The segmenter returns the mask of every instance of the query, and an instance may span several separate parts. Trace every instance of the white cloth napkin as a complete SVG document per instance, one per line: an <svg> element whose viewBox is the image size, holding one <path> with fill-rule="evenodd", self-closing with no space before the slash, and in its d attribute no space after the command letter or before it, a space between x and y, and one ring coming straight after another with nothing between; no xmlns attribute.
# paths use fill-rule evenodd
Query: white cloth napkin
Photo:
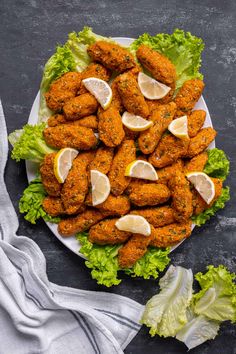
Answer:
<svg viewBox="0 0 236 354"><path fill-rule="evenodd" d="M123 353L123 350L137 333L140 328L139 320L144 307L133 300L115 294L100 292L93 292L64 287L49 282L46 273L46 265L44 256L35 242L27 237L15 235L18 228L18 220L4 182L4 170L8 153L7 133L2 106L0 100L0 354L34 354L38 353L61 354L104 354Z"/></svg>

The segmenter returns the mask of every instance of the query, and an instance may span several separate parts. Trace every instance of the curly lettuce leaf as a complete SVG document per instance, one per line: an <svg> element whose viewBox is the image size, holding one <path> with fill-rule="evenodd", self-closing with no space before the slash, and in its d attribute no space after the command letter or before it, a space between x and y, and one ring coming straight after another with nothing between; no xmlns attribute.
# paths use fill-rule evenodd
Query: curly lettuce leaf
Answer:
<svg viewBox="0 0 236 354"><path fill-rule="evenodd" d="M91 269L92 278L97 280L97 283L109 287L113 285L117 285L122 281L118 277L118 273L120 270L118 262L118 251L121 246L119 245L110 245L102 246L90 243L88 239L88 233L84 232L77 235L78 240L82 246L80 252L88 259L85 263L87 267ZM163 250L154 248L150 248L146 254L130 269L123 269L127 275L138 276L148 279L151 277L158 278L158 271L163 271L171 259L168 259L169 249Z"/></svg>
<svg viewBox="0 0 236 354"><path fill-rule="evenodd" d="M23 160L27 160L38 163L42 162L45 155L56 151L48 146L45 141L43 135L43 131L47 125L45 123L41 123L40 125L34 125L26 124L21 130L17 130L11 133L8 138L13 147L12 153L11 154L11 158L17 161Z"/></svg>
<svg viewBox="0 0 236 354"><path fill-rule="evenodd" d="M212 149L207 151L208 155L208 160L204 168L204 172L210 176L224 180L226 179L229 173L230 163L224 151L217 148Z"/></svg>
<svg viewBox="0 0 236 354"><path fill-rule="evenodd" d="M145 325L150 328L149 333L153 336L157 334L164 337L175 336L180 329L187 323L187 309L190 304L192 297L192 292L193 276L192 271L178 266L175 267L171 265L163 277L159 280L160 289L161 289L160 293L154 296L147 302L141 321Z"/></svg>
<svg viewBox="0 0 236 354"><path fill-rule="evenodd" d="M225 266L221 265L216 268L212 265L207 267L208 271L204 274L200 273L200 272L195 275L195 278L199 283L201 287L201 291L194 295L193 299L194 301L194 312L198 315L203 315L212 320L221 322L229 320L233 323L236 322L236 285L235 281L236 277L236 274L229 272Z"/></svg>
<svg viewBox="0 0 236 354"><path fill-rule="evenodd" d="M163 33L152 36L149 33L145 33L132 43L130 47L131 52L135 55L136 51L141 44L144 44L148 46L169 58L176 68L177 76L176 89L180 88L186 80L189 80L195 78L203 79L203 75L199 71L201 64L201 54L204 48L204 44L201 38L194 36L189 32L185 32L177 28L172 35Z"/></svg>
<svg viewBox="0 0 236 354"><path fill-rule="evenodd" d="M225 207L225 203L230 199L230 191L229 187L224 187L222 190L221 196L217 199L211 207L207 209L203 212L198 215L192 216L192 218L191 218L194 224L195 224L198 226L204 225L212 216L214 216L217 211L224 208Z"/></svg>
<svg viewBox="0 0 236 354"><path fill-rule="evenodd" d="M46 191L45 191L41 181L39 178L37 178L30 182L29 186L25 189L21 198L19 202L19 209L20 213L27 214L23 217L32 224L35 224L37 219L41 218L42 217L45 221L53 223L59 223L60 219L59 217L52 217L45 212L42 207L42 202L46 195Z"/></svg>

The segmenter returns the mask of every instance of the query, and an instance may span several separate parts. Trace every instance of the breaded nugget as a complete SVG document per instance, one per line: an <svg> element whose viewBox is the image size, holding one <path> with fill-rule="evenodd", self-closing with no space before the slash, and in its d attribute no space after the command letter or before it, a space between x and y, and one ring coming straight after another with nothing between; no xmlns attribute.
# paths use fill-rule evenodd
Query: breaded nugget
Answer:
<svg viewBox="0 0 236 354"><path fill-rule="evenodd" d="M68 72L63 75L58 79L51 84L49 90L45 95L45 99L48 107L53 111L61 111L62 108L65 103L66 102L70 99L76 96L76 94L81 84L81 74L77 72Z"/></svg>
<svg viewBox="0 0 236 354"><path fill-rule="evenodd" d="M98 111L98 121L99 119L98 127L100 141L101 139L105 145L109 147L114 147L119 145L122 141L125 135L121 118L119 111L115 108L111 106L108 109L104 110L100 107Z"/></svg>
<svg viewBox="0 0 236 354"><path fill-rule="evenodd" d="M182 116L192 110L199 99L200 98L205 85L203 81L199 79L190 79L192 80L187 80L179 90L174 100L177 106L177 116Z"/></svg>
<svg viewBox="0 0 236 354"><path fill-rule="evenodd" d="M128 240L128 239L132 234L129 232L119 230L115 225L115 224L118 219L105 219L90 228L89 233L89 240L90 242L102 245L110 244L112 244L110 245L123 243Z"/></svg>
<svg viewBox="0 0 236 354"><path fill-rule="evenodd" d="M97 143L97 139L92 129L76 125L70 124L62 124L57 126L45 128L43 133L46 143L51 146L59 149L69 147L81 150L88 150L95 147Z"/></svg>
<svg viewBox="0 0 236 354"><path fill-rule="evenodd" d="M148 160L152 165L158 168L162 168L164 167L172 164L180 158L186 155L188 148L190 139L180 139L170 134L167 134L162 137L157 147L154 151L150 156Z"/></svg>
<svg viewBox="0 0 236 354"><path fill-rule="evenodd" d="M94 96L89 93L86 93L79 96L77 96L67 101L63 107L63 111L67 120L72 121L77 120L83 117L88 116L96 112L98 108L98 103Z"/></svg>
<svg viewBox="0 0 236 354"><path fill-rule="evenodd" d="M92 78L90 77L98 78L104 81L108 81L107 82L110 80L111 74L110 70L106 68L102 65L98 63L93 62L87 66L85 70L81 73L81 80L83 80L87 78ZM80 95L88 92L82 82L81 81L81 85L79 89L79 93Z"/></svg>
<svg viewBox="0 0 236 354"><path fill-rule="evenodd" d="M88 47L87 51L93 60L101 63L107 68L115 71L120 73L126 70L133 68L136 64L133 55L126 49L117 44L104 41L98 41Z"/></svg>
<svg viewBox="0 0 236 354"><path fill-rule="evenodd" d="M62 236L66 237L74 235L79 232L82 232L88 230L91 226L95 224L104 218L105 216L98 210L90 208L86 210L80 214L60 221L58 225L58 231Z"/></svg>
<svg viewBox="0 0 236 354"><path fill-rule="evenodd" d="M197 135L198 131L199 132L203 125L205 121L206 116L206 112L202 110L196 110L194 111L188 115L187 119L188 121L188 134L190 138L191 138Z"/></svg>
<svg viewBox="0 0 236 354"><path fill-rule="evenodd" d="M129 239L126 244L125 244L119 249L118 254L118 262L120 267L123 268L129 268L133 266L140 258L144 256L148 249L148 246L153 238L154 229L152 225L151 227L151 234L150 236L146 236L139 234L132 234L132 235Z"/></svg>
<svg viewBox="0 0 236 354"><path fill-rule="evenodd" d="M138 188L139 189L142 185L151 183L152 182L147 180L136 178L131 178L131 180L128 186L125 191L125 192L127 195L131 194L134 190L134 189Z"/></svg>
<svg viewBox="0 0 236 354"><path fill-rule="evenodd" d="M191 220L187 220L186 222L182 223L173 223L169 225L162 227L156 228L155 230L153 239L151 241L150 245L156 247L167 247L172 246L185 238L189 237L191 234L191 227L192 223Z"/></svg>
<svg viewBox="0 0 236 354"><path fill-rule="evenodd" d="M184 164L183 160L179 159L171 165L165 167L157 170L158 178L157 183L167 184L170 179L176 174L176 171L183 171L184 169Z"/></svg>
<svg viewBox="0 0 236 354"><path fill-rule="evenodd" d="M130 214L143 216L147 221L155 227L159 227L173 223L175 221L173 213L173 209L169 206L163 206L161 207L157 207L149 208L134 210L131 211Z"/></svg>
<svg viewBox="0 0 236 354"><path fill-rule="evenodd" d="M98 128L98 120L97 116L93 115L87 116L78 120L74 121L70 121L66 120L65 116L61 114L55 114L48 119L47 123L49 127L54 127L61 124L70 124L77 125L89 128L95 130L99 129Z"/></svg>
<svg viewBox="0 0 236 354"><path fill-rule="evenodd" d="M94 156L94 152L85 152L79 154L73 161L72 166L64 183L61 193L61 197L67 214L74 214L79 211L82 206L88 191L88 183L89 185L88 179L87 168L89 164L92 160Z"/></svg>
<svg viewBox="0 0 236 354"><path fill-rule="evenodd" d="M138 140L139 147L141 151L145 154L150 154L154 151L160 140L164 132L173 119L176 111L176 104L173 102L165 105L160 106L152 112L149 118L154 124L148 129L140 133Z"/></svg>
<svg viewBox="0 0 236 354"><path fill-rule="evenodd" d="M139 137L139 133L141 132L137 131L133 131L129 129L125 126L123 126L123 127L125 134L125 139L128 140L135 140Z"/></svg>
<svg viewBox="0 0 236 354"><path fill-rule="evenodd" d="M207 204L194 187L193 189L192 187L192 197L193 211L193 215L198 215L207 209L211 207L214 203L220 196L222 192L223 183L221 179L213 178L211 178L215 186L215 195L211 203L209 204Z"/></svg>
<svg viewBox="0 0 236 354"><path fill-rule="evenodd" d="M171 205L174 211L174 217L177 222L184 222L190 218L193 212L192 201L192 194L190 188L190 184L183 173L178 171L173 178L169 181L168 185L171 191L172 199L172 203Z"/></svg>
<svg viewBox="0 0 236 354"><path fill-rule="evenodd" d="M217 134L217 132L211 127L207 127L209 128L204 128L200 130L200 131L195 137L190 139L190 141L188 149L186 156L187 157L191 158L199 154L205 150L208 146L215 138Z"/></svg>
<svg viewBox="0 0 236 354"><path fill-rule="evenodd" d="M166 185L162 184L148 183L150 184L144 184L142 185L138 188L134 188L132 192L130 193L129 197L131 202L136 205L139 206L145 206L147 205L152 206L164 203L165 202L170 198L170 191L167 187Z"/></svg>
<svg viewBox="0 0 236 354"><path fill-rule="evenodd" d="M54 217L64 214L65 214L65 211L64 206L60 197L56 197L46 196L43 201L42 206L45 212L51 216Z"/></svg>
<svg viewBox="0 0 236 354"><path fill-rule="evenodd" d="M56 154L57 153L51 153L46 155L45 154L43 161L40 166L40 171L42 183L44 187L45 190L49 196L58 197L60 196L61 192L62 184L59 183L55 176L54 171L54 161Z"/></svg>
<svg viewBox="0 0 236 354"><path fill-rule="evenodd" d="M107 174L110 170L114 154L114 149L109 147L103 146L101 146L96 150L94 159L92 161L89 165L88 171L94 170L97 170L104 174Z"/></svg>
<svg viewBox="0 0 236 354"><path fill-rule="evenodd" d="M123 114L124 108L118 89L117 84L119 77L118 77L114 79L111 85L112 93L112 100L110 106L114 108L119 111L120 115L122 112Z"/></svg>
<svg viewBox="0 0 236 354"><path fill-rule="evenodd" d="M155 79L169 86L175 83L176 79L176 71L175 67L172 63L168 58L147 46L143 44L138 48L138 49L136 53L138 59L141 63L152 75Z"/></svg>
<svg viewBox="0 0 236 354"><path fill-rule="evenodd" d="M121 195L125 190L130 182L131 177L126 177L125 174L125 170L129 163L130 163L136 159L136 149L135 144L133 140L124 140L118 148L117 152L114 157L110 171L108 175L110 181L111 191L115 196Z"/></svg>
<svg viewBox="0 0 236 354"><path fill-rule="evenodd" d="M141 116L145 118L149 115L149 109L147 104L139 88L137 80L134 75L133 75L128 72L119 76L119 78L117 81L117 85L118 91L122 101L123 105L128 112Z"/></svg>
<svg viewBox="0 0 236 354"><path fill-rule="evenodd" d="M148 106L150 114L151 115L153 111L157 109L162 104L158 101L160 100L149 100L145 98L145 100Z"/></svg>
<svg viewBox="0 0 236 354"><path fill-rule="evenodd" d="M100 211L104 213L108 216L119 216L124 215L128 213L130 209L130 202L127 196L121 195L123 196L113 196L111 193L106 200L102 203L100 204L95 206L95 208L99 209ZM92 195L93 194L89 193L86 198L85 203L86 205L91 206L92 206Z"/></svg>
<svg viewBox="0 0 236 354"><path fill-rule="evenodd" d="M184 168L185 172L185 173L192 172L201 172L203 171L205 166L208 159L208 155L207 152L203 152L198 155L197 155L187 162L186 163Z"/></svg>

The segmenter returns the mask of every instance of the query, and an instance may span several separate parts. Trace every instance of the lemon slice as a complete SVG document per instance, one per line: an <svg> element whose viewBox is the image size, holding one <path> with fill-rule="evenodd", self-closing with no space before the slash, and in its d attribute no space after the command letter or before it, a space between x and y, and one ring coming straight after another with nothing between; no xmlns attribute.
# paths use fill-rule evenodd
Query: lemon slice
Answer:
<svg viewBox="0 0 236 354"><path fill-rule="evenodd" d="M171 89L170 87L163 84L145 74L141 72L138 75L138 84L141 91L144 97L151 100L158 99L160 99L166 96Z"/></svg>
<svg viewBox="0 0 236 354"><path fill-rule="evenodd" d="M147 220L143 217L138 215L125 215L116 221L115 225L119 230L126 231L128 232L141 234L145 236L149 236L151 233L151 229L150 225Z"/></svg>
<svg viewBox="0 0 236 354"><path fill-rule="evenodd" d="M187 116L182 116L182 117L175 119L169 124L168 129L172 134L181 139L188 138L188 123Z"/></svg>
<svg viewBox="0 0 236 354"><path fill-rule="evenodd" d="M97 170L91 170L91 175L92 195L92 205L95 206L102 203L106 200L110 193L110 183L109 179L106 175L102 173Z"/></svg>
<svg viewBox="0 0 236 354"><path fill-rule="evenodd" d="M93 77L82 80L82 81L87 90L95 97L102 107L103 109L107 109L109 106L111 102L112 98L112 91L108 83L106 81L96 78Z"/></svg>
<svg viewBox="0 0 236 354"><path fill-rule="evenodd" d="M73 161L78 154L78 150L71 148L62 148L64 149L59 150L55 157L54 162L54 173L59 183L64 183L65 180L72 166Z"/></svg>
<svg viewBox="0 0 236 354"><path fill-rule="evenodd" d="M145 161L140 160L136 160L132 162L126 167L125 174L125 176L134 177L142 179L146 179L149 180L154 181L158 180L158 176L156 171L153 166L149 163Z"/></svg>
<svg viewBox="0 0 236 354"><path fill-rule="evenodd" d="M123 113L122 118L122 123L129 129L133 131L143 131L149 128L153 125L153 122L145 119L140 116L132 114L126 111L126 112Z"/></svg>
<svg viewBox="0 0 236 354"><path fill-rule="evenodd" d="M186 176L190 182L194 185L195 189L196 189L207 204L210 204L213 199L215 195L215 186L213 182L208 175L202 172L191 172L186 175Z"/></svg>

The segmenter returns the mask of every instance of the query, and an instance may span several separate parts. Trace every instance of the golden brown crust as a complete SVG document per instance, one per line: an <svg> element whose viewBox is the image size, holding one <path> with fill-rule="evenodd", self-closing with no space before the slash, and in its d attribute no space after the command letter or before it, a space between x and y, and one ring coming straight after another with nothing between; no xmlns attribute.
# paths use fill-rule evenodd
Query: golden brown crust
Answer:
<svg viewBox="0 0 236 354"><path fill-rule="evenodd" d="M88 171L95 170L102 172L100 173L107 174L110 170L114 154L114 149L109 147L104 146L100 147L96 150L94 159L92 161L89 165Z"/></svg>
<svg viewBox="0 0 236 354"><path fill-rule="evenodd" d="M187 80L179 90L174 100L177 106L178 111L177 112L177 116L181 116L187 113L192 110L199 99L200 98L205 85L203 81L199 79L190 79L192 80Z"/></svg>
<svg viewBox="0 0 236 354"><path fill-rule="evenodd" d="M162 227L156 228L155 230L153 239L151 241L150 245L156 247L167 247L172 246L185 238L189 237L191 234L191 227L192 223L191 220L189 220L183 223L173 223L169 225Z"/></svg>
<svg viewBox="0 0 236 354"><path fill-rule="evenodd" d="M126 70L133 68L136 64L133 55L126 49L122 47L117 44L104 41L98 41L88 47L87 51L93 60L101 63L107 68L115 71L120 73Z"/></svg>
<svg viewBox="0 0 236 354"><path fill-rule="evenodd" d="M93 129L93 130L97 130L98 126L98 120L96 116L94 115L87 116L75 121L70 121L66 120L65 116L61 114L55 114L48 119L47 123L49 127L53 127L57 126L61 124L68 124L77 125Z"/></svg>
<svg viewBox="0 0 236 354"><path fill-rule="evenodd" d="M183 171L184 169L184 164L183 160L179 159L171 165L167 166L157 170L158 178L157 183L167 184L170 179L175 175L177 171Z"/></svg>
<svg viewBox="0 0 236 354"><path fill-rule="evenodd" d="M56 197L46 196L43 201L42 206L45 212L51 216L54 217L64 214L65 214L65 211L64 206L60 197Z"/></svg>
<svg viewBox="0 0 236 354"><path fill-rule="evenodd" d="M201 172L203 171L205 166L208 159L208 155L207 152L203 152L197 155L187 162L186 162L184 170L185 170L185 173L192 172Z"/></svg>
<svg viewBox="0 0 236 354"><path fill-rule="evenodd" d="M60 196L61 192L62 184L59 183L54 174L54 161L56 154L57 153L46 154L40 167L41 180L45 190L49 196L58 197Z"/></svg>
<svg viewBox="0 0 236 354"><path fill-rule="evenodd" d="M186 156L187 157L191 158L199 154L204 151L215 138L217 133L212 127L207 127L209 128L204 128L200 130L198 134L193 138L191 138Z"/></svg>
<svg viewBox="0 0 236 354"><path fill-rule="evenodd" d="M125 135L122 122L121 117L118 110L112 106L111 105L108 109L104 110L100 107L98 111L98 117L99 121L98 125L99 137L107 147L114 147L120 144L122 141Z"/></svg>
<svg viewBox="0 0 236 354"><path fill-rule="evenodd" d="M188 134L190 138L191 138L197 135L198 131L199 132L203 125L205 121L206 116L206 112L202 110L196 110L194 111L188 115Z"/></svg>
<svg viewBox="0 0 236 354"><path fill-rule="evenodd" d="M106 200L102 203L98 205L94 206L108 216L120 216L124 215L128 213L130 209L130 202L126 195L117 196L113 196L111 193ZM93 194L89 193L86 198L85 203L86 205L91 206L92 206L92 195Z"/></svg>
<svg viewBox="0 0 236 354"><path fill-rule="evenodd" d="M165 202L170 198L170 191L165 184L159 184L151 183L149 184L144 184L142 185L138 188L134 188L130 194L129 197L131 202L136 205L139 206L145 206L147 205L152 206L164 203Z"/></svg>
<svg viewBox="0 0 236 354"><path fill-rule="evenodd" d="M105 219L90 228L89 233L89 241L93 243L100 244L100 245L111 244L111 245L123 243L127 241L128 239L132 234L129 232L122 231L116 228L115 224L118 219Z"/></svg>
<svg viewBox="0 0 236 354"><path fill-rule="evenodd" d="M173 119L176 111L176 104L173 102L165 105L160 106L152 112L149 118L154 124L148 129L140 133L138 141L139 147L141 151L145 154L149 154L153 152L158 144L164 132Z"/></svg>
<svg viewBox="0 0 236 354"><path fill-rule="evenodd" d="M77 120L83 117L88 116L96 112L98 108L98 103L94 96L89 93L86 93L79 96L74 97L67 101L63 107L63 109L65 116L67 120L71 121Z"/></svg>
<svg viewBox="0 0 236 354"><path fill-rule="evenodd" d="M133 140L124 140L118 148L117 152L114 157L110 171L108 176L110 181L111 188L111 192L115 195L117 196L122 194L125 190L130 182L130 177L126 177L125 174L125 170L129 163L130 163L135 160L136 156L136 149L135 144Z"/></svg>
<svg viewBox="0 0 236 354"><path fill-rule="evenodd" d="M61 124L54 127L49 127L45 129L43 133L46 143L51 146L59 149L69 147L81 150L88 150L96 146L97 142L97 139L92 129L76 125L70 124Z"/></svg>
<svg viewBox="0 0 236 354"><path fill-rule="evenodd" d="M173 223L175 221L174 217L173 210L170 206L163 206L161 207L157 207L149 208L134 210L131 211L130 214L143 216L147 221L155 227L159 227Z"/></svg>
<svg viewBox="0 0 236 354"><path fill-rule="evenodd" d="M86 69L81 73L81 80L87 79L92 77L101 79L101 80L109 82L108 81L110 80L111 74L110 70L98 63L92 62L92 63L88 65ZM82 82L78 92L80 95L88 92Z"/></svg>

